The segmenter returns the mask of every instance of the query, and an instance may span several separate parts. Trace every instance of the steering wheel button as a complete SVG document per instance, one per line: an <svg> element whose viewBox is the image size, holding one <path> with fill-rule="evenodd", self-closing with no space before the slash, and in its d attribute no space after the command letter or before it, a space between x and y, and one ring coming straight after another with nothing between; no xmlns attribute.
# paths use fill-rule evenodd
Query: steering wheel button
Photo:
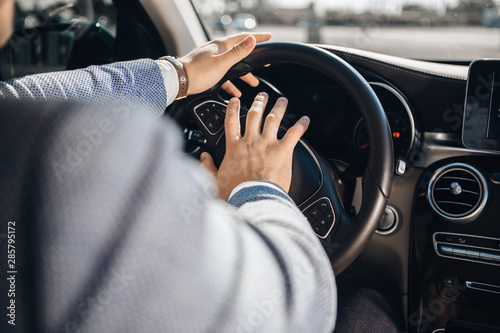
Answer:
<svg viewBox="0 0 500 333"><path fill-rule="evenodd" d="M334 216L331 210L325 213L323 213L323 215L326 219L329 224L332 224L334 221Z"/></svg>
<svg viewBox="0 0 500 333"><path fill-rule="evenodd" d="M203 123L205 124L207 128L212 134L217 132L221 127L222 126L221 124L217 124L215 121L210 118Z"/></svg>
<svg viewBox="0 0 500 333"><path fill-rule="evenodd" d="M318 202L318 207L319 207L321 212L323 213L328 211L330 210L331 212L331 206L328 201L329 200L323 199Z"/></svg>
<svg viewBox="0 0 500 333"><path fill-rule="evenodd" d="M214 102L208 104L208 106L213 110L219 110L222 106L222 105L218 103L212 103Z"/></svg>
<svg viewBox="0 0 500 333"><path fill-rule="evenodd" d="M208 114L205 110L199 109L198 111L197 109L197 114L203 122L205 120L209 117L209 112Z"/></svg>
<svg viewBox="0 0 500 333"><path fill-rule="evenodd" d="M311 225L317 220L307 212L303 212L306 217L311 224Z"/></svg>
<svg viewBox="0 0 500 333"><path fill-rule="evenodd" d="M318 223L318 225L324 229L328 229L329 227L329 223L328 223L326 218L323 216L322 216L318 218L316 222Z"/></svg>
<svg viewBox="0 0 500 333"><path fill-rule="evenodd" d="M318 207L314 206L308 209L308 214L315 220L316 220L321 217L321 213Z"/></svg>
<svg viewBox="0 0 500 333"><path fill-rule="evenodd" d="M215 128L215 123L210 119L205 122L205 123L209 130L214 130Z"/></svg>
<svg viewBox="0 0 500 333"><path fill-rule="evenodd" d="M226 106L218 104L217 105L214 110L220 114L225 114L226 110Z"/></svg>
<svg viewBox="0 0 500 333"><path fill-rule="evenodd" d="M323 228L322 228L316 223L314 223L311 225L313 229L316 233L321 234L323 232Z"/></svg>
<svg viewBox="0 0 500 333"><path fill-rule="evenodd" d="M315 223L312 225L313 229L318 236L323 237L325 236L328 230L324 228L323 228L316 223Z"/></svg>
<svg viewBox="0 0 500 333"><path fill-rule="evenodd" d="M210 118L216 122L217 124L221 124L224 120L221 114L217 113L217 112L213 114Z"/></svg>

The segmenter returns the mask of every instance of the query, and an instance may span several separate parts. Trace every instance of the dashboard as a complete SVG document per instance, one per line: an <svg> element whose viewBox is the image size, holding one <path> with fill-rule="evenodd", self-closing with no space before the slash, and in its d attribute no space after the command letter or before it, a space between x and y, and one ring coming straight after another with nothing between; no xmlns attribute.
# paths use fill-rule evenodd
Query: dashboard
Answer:
<svg viewBox="0 0 500 333"><path fill-rule="evenodd" d="M337 277L339 287L354 285L372 288L383 292L401 305L410 332L445 332L480 332L500 331L500 153L464 146L462 139L469 66L443 64L410 60L345 48L324 46L330 51L347 61L363 75L378 96L385 111L393 140L395 173L389 202L378 229L365 250L349 268ZM291 64L274 64L253 73L263 81L257 89L235 82L243 92L242 104L249 107L256 93L263 90L269 93L271 106L280 95L288 97L290 103L283 124L290 127L302 114L311 117L311 125L303 138L333 167L341 171L341 179L347 189L343 194L344 205L360 206L361 177L370 154L370 143L367 137L366 124L354 102L341 86L324 75L309 68Z"/></svg>
<svg viewBox="0 0 500 333"><path fill-rule="evenodd" d="M288 127L303 115L308 115L312 120L309 129L303 138L309 143L324 157L345 165L357 165L364 166L369 156L370 146L366 125L364 120L353 101L339 85L320 73L316 73L305 67L286 64L288 65L275 65L255 74L265 83L256 88L245 87L242 83L236 85L245 92L241 102L247 107L251 105L253 95L262 90L267 91L271 95L269 106L273 104L273 100L283 95L289 98L290 103L283 124ZM419 137L415 119L408 101L396 88L375 77L366 77L370 85L379 98L386 112L388 122L391 128L395 157L399 159L407 159L415 147ZM290 72L294 73L292 78L282 72ZM300 80L300 84L294 84L294 78Z"/></svg>

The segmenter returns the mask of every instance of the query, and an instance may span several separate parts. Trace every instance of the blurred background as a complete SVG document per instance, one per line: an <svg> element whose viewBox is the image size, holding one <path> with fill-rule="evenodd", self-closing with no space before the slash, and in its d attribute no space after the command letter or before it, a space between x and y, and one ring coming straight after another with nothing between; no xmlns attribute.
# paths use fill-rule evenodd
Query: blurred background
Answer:
<svg viewBox="0 0 500 333"><path fill-rule="evenodd" d="M243 30L264 31L272 31L274 41L284 40L330 44L362 49L405 57L432 60L470 60L481 57L500 57L500 28L499 1L487 0L312 0L192 0L207 28L214 37ZM242 25L242 17L246 17L246 22Z"/></svg>
<svg viewBox="0 0 500 333"><path fill-rule="evenodd" d="M500 58L500 0L184 0L174 0L192 2L211 39L243 31L261 31L272 32L274 41L295 41L336 45L416 59L467 64L472 60L485 57ZM83 67L92 64L108 63L116 59L114 49L117 14L113 0L16 0L16 33L7 47L0 51L0 80L34 73ZM84 40L93 40L93 47L85 47Z"/></svg>

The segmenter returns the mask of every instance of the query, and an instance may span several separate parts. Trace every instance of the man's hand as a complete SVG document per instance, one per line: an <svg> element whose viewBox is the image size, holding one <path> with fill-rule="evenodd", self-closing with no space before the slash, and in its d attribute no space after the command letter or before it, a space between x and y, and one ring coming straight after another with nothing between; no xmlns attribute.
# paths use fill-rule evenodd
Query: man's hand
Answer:
<svg viewBox="0 0 500 333"><path fill-rule="evenodd" d="M241 97L242 95L241 91L230 81L227 81L222 84L221 88L225 91L230 95L236 97ZM259 81L252 73L249 73L239 78L249 85L253 87L257 87L258 86L260 82Z"/></svg>
<svg viewBox="0 0 500 333"><path fill-rule="evenodd" d="M266 118L262 129L262 118L269 96L265 93L258 93L247 115L245 135L241 136L240 123L240 104L238 98L232 98L227 108L225 122L226 153L218 171L211 156L207 153L201 154L201 163L215 176L219 189L219 197L225 201L232 190L242 182L256 180L263 180L275 183L288 192L291 183L293 150L301 137L307 129L309 124L309 118L304 116L295 125L291 127L282 139L278 140L277 135L280 124L286 110L287 102L286 98L279 98L273 109Z"/></svg>
<svg viewBox="0 0 500 333"><path fill-rule="evenodd" d="M10 38L13 31L14 21L14 0L0 0L0 47L1 49L4 45Z"/></svg>
<svg viewBox="0 0 500 333"><path fill-rule="evenodd" d="M265 42L271 38L271 33L241 33L239 34L218 39L209 42L197 48L185 56L177 59L183 64L189 79L189 84L187 94L190 95L200 93L205 91L220 81L229 69L235 64L243 59L251 53L255 47L257 43ZM242 96L237 88L230 83L225 83L226 92L236 96ZM252 74L248 74L241 78L252 86L258 86L258 81Z"/></svg>

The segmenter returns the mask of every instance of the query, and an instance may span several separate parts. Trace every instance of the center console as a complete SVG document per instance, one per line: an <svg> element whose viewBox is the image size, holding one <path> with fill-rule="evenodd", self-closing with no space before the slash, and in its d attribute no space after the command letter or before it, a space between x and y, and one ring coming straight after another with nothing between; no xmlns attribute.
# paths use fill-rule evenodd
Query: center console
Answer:
<svg viewBox="0 0 500 333"><path fill-rule="evenodd" d="M423 174L416 193L414 217L411 240L409 314L409 332L433 332L439 329L444 329L453 320L461 320L470 323L500 327L500 155L488 157L461 157L459 162L453 159L442 161L427 169ZM432 180L436 181L436 174L438 183L434 187ZM443 168L450 171L442 173ZM476 332L490 332L485 330Z"/></svg>
<svg viewBox="0 0 500 333"><path fill-rule="evenodd" d="M486 150L492 154L447 159L436 162L424 171L415 194L414 210L411 233L410 256L410 286L408 320L410 332L500 332L500 60L477 60L470 67L462 135L463 145L474 150Z"/></svg>

